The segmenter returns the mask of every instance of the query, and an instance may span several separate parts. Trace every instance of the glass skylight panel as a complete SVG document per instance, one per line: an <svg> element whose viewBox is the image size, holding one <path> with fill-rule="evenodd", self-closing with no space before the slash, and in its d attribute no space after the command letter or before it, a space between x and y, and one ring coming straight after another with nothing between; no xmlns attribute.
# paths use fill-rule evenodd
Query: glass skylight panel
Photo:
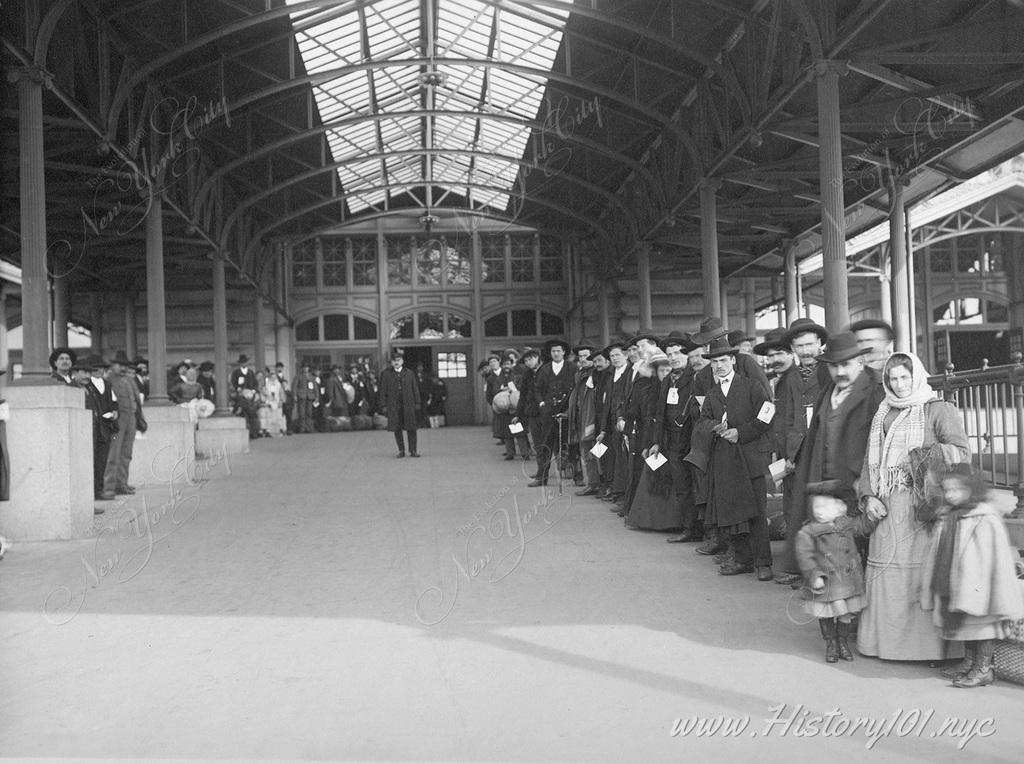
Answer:
<svg viewBox="0 0 1024 764"><path fill-rule="evenodd" d="M463 154L437 155L428 162L413 154L357 161L380 154L421 151L428 146L447 151L475 151L508 157L523 157L531 134L530 123L443 115L444 111L507 115L529 121L544 120L542 97L548 74L561 43L562 30L573 0L563 0L561 6L523 9L532 19L479 0L442 0L437 4L435 41L432 50L424 50L422 39L424 5L417 0L382 0L361 6L366 26L370 60L381 62L391 60L398 64L346 73L312 88L324 124L377 113L422 112L431 105L438 113L425 121L419 117L385 118L378 121L350 122L326 135L336 163L352 159L338 171L352 213L386 202L387 192L379 187L389 184L450 185L460 196L471 181L510 189L516 179L520 165L501 158ZM293 16L297 46L310 75L366 61L359 11L339 13L337 7ZM423 66L402 66L402 60L426 58L465 60L465 65L437 63L430 67L445 79L430 90L422 83ZM473 204L507 205L510 194L479 189L470 193ZM496 36L490 67L467 63L487 59L492 33ZM532 68L536 73L501 70L501 62ZM426 167L433 177L424 177Z"/></svg>

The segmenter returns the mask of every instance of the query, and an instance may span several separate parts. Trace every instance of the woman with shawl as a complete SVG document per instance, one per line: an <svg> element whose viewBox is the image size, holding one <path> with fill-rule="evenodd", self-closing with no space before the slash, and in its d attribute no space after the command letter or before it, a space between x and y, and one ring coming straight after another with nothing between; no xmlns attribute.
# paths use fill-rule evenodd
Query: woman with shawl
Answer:
<svg viewBox="0 0 1024 764"><path fill-rule="evenodd" d="M959 656L948 651L930 613L921 608L922 567L928 557L930 528L924 509L930 497L925 495L923 475L929 462L950 465L969 460L969 443L959 413L953 404L935 398L922 362L913 354L900 352L891 356L884 366L882 381L886 396L873 418L859 488L864 508L870 516L880 501L887 513L870 538L866 576L867 608L861 613L857 639L858 650L863 654L891 660L933 660Z"/></svg>

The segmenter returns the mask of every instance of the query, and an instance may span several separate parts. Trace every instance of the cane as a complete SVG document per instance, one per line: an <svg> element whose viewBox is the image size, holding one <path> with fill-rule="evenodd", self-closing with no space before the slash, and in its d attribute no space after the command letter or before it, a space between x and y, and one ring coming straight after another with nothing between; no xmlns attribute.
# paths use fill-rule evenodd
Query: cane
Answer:
<svg viewBox="0 0 1024 764"><path fill-rule="evenodd" d="M568 414L564 413L555 414L554 418L558 424L558 456L556 464L556 469L558 476L558 490L560 496L563 492L563 487L562 483L563 477L563 446L562 429L564 421L568 418Z"/></svg>

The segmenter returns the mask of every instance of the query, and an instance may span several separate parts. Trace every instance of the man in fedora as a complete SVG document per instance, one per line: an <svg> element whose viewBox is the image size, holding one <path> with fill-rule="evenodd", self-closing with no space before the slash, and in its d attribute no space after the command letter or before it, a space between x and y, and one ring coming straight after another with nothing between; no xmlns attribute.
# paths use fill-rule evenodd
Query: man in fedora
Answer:
<svg viewBox="0 0 1024 764"><path fill-rule="evenodd" d="M59 383L67 385L73 385L72 374L72 368L77 359L76 353L68 347L57 347L51 353L49 357L49 363L51 367L51 372L50 377Z"/></svg>
<svg viewBox="0 0 1024 764"><path fill-rule="evenodd" d="M762 387L766 395L771 396L771 390L765 372L753 356L746 354L737 354L735 364L735 372L740 375L756 382ZM703 319L700 325L700 330L692 336L693 343L699 346L707 346L716 339L723 339L728 347L727 337L728 333L719 317L709 316ZM709 364L698 372L695 381L696 389L694 394L703 396L714 386L714 378Z"/></svg>
<svg viewBox="0 0 1024 764"><path fill-rule="evenodd" d="M99 356L92 356L75 365L81 367L89 374L81 385L85 391L86 406L92 413L93 458L94 474L94 497L101 500L104 490L104 477L111 443L119 428L117 419L118 405L114 397L112 384L105 378L112 365Z"/></svg>
<svg viewBox="0 0 1024 764"><path fill-rule="evenodd" d="M895 332L890 324L880 319L864 319L850 324L849 330L856 338L859 347L868 351L864 356L865 370L875 383L881 385L882 381L881 376L885 363L893 352L894 346Z"/></svg>
<svg viewBox="0 0 1024 764"><path fill-rule="evenodd" d="M259 437L258 405L256 401L258 386L254 370L249 366L250 360L246 354L240 354L236 367L232 372L230 379L231 388L234 394L236 410L244 417L246 421L250 439L255 439Z"/></svg>
<svg viewBox="0 0 1024 764"><path fill-rule="evenodd" d="M537 447L538 457L537 477L528 487L535 487L547 485L550 462L553 456L559 453L564 459L567 436L567 414L569 399L575 381L576 365L564 358L570 349L569 344L562 339L551 339L544 344L544 352L551 360L542 366L535 377L534 394L538 406L541 430L541 444ZM555 469L562 469L563 465L559 462Z"/></svg>
<svg viewBox="0 0 1024 764"><path fill-rule="evenodd" d="M707 493L706 526L713 525L727 541L733 558L724 560L720 568L722 576L756 572L758 581L772 581L772 557L766 515L766 492L765 477L770 449L768 434L774 410L763 387L736 372L738 351L722 337L711 342L706 356L714 375L714 385L706 394L697 428L707 435L699 444L704 453L687 456L688 460L706 463Z"/></svg>
<svg viewBox="0 0 1024 764"><path fill-rule="evenodd" d="M885 396L884 391L865 371L864 359L872 351L861 346L854 334L845 332L831 338L827 350L819 359L829 370L830 381L823 389L817 403L797 461L794 485L794 528L791 534L787 526L786 560L791 561L796 530L807 517L805 488L808 483L836 479L851 487L856 485L861 473L873 417ZM858 511L851 505L847 510L852 516ZM860 545L862 553L866 553L866 545ZM804 513L795 515L798 508Z"/></svg>
<svg viewBox="0 0 1024 764"><path fill-rule="evenodd" d="M415 458L420 456L417 450L417 420L422 401L415 373L404 365L404 354L394 350L391 355L391 366L382 372L380 380L380 410L387 416L389 430L393 432L398 451L397 457L402 459L406 455L403 431L408 436L409 456Z"/></svg>
<svg viewBox="0 0 1024 764"><path fill-rule="evenodd" d="M749 335L744 331L740 329L728 331L727 340L730 346L736 348L740 354L754 355L753 346L756 339Z"/></svg>
<svg viewBox="0 0 1024 764"><path fill-rule="evenodd" d="M600 401L596 398L600 376L593 360L596 352L594 345L585 339L572 348L577 360L578 368L573 389L569 401L569 453L572 460L575 483L587 486L581 491L577 491L576 495L586 496L595 495L599 488L599 473L597 461L589 451L594 445L598 429L597 420L600 415Z"/></svg>
<svg viewBox="0 0 1024 764"><path fill-rule="evenodd" d="M133 363L123 351L118 351L111 363L112 367L110 382L113 397L117 405L117 431L111 439L107 460L104 472L103 491L99 498L112 501L117 495L131 494L135 492L135 488L127 483L134 442L137 432L145 432L148 426L143 413L139 393L133 377Z"/></svg>
<svg viewBox="0 0 1024 764"><path fill-rule="evenodd" d="M627 475L626 467L628 462L623 446L623 435L619 425L620 419L624 428L623 408L632 371L628 361L624 341L615 341L608 345L601 353L608 358L610 366L602 380L602 384L598 394L603 402L596 441L604 444L608 449L602 457L602 469L604 490L599 494L601 498L615 502L624 494Z"/></svg>
<svg viewBox="0 0 1024 764"><path fill-rule="evenodd" d="M135 368L135 378L137 386L142 397L143 402L149 398L150 390L150 384L148 360L138 355L134 360Z"/></svg>
<svg viewBox="0 0 1024 764"><path fill-rule="evenodd" d="M673 491L682 515L682 532L666 538L669 543L695 541L703 539L703 524L697 512L694 493L695 468L683 459L690 450L693 426L700 409L693 399L694 370L688 366L689 353L699 348L686 333L674 330L664 340L665 352L668 358L670 370L659 386L657 414L654 421L649 454L661 453L668 459Z"/></svg>

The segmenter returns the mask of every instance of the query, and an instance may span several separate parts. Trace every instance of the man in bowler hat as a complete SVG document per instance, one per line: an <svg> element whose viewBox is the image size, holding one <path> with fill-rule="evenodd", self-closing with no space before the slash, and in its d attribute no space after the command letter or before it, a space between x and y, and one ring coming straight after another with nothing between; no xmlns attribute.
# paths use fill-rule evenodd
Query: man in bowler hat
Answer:
<svg viewBox="0 0 1024 764"><path fill-rule="evenodd" d="M105 500L112 500L118 495L131 494L135 492L135 488L127 483L134 442L137 432L145 432L148 426L143 413L141 399L133 377L133 364L123 351L118 351L112 362L112 376L110 382L117 405L117 420L118 428L111 440L104 474L103 491L100 497Z"/></svg>
<svg viewBox="0 0 1024 764"><path fill-rule="evenodd" d="M570 349L569 344L560 338L545 342L544 350L551 360L542 366L535 377L534 394L538 405L542 441L536 448L538 455L538 465L537 478L527 486L534 487L547 485L551 459L558 452L564 456L567 434L567 414L569 398L575 382L576 365L564 358ZM555 469L561 469L563 465L558 464ZM563 419L561 427L558 422Z"/></svg>
<svg viewBox="0 0 1024 764"><path fill-rule="evenodd" d="M406 454L403 431L408 439L409 456L415 458L420 456L417 450L417 422L422 400L415 373L404 365L404 356L398 352L393 352L391 358L391 366L382 372L380 380L380 408L388 419L388 429L393 432L396 445L398 449L397 458L404 458Z"/></svg>

